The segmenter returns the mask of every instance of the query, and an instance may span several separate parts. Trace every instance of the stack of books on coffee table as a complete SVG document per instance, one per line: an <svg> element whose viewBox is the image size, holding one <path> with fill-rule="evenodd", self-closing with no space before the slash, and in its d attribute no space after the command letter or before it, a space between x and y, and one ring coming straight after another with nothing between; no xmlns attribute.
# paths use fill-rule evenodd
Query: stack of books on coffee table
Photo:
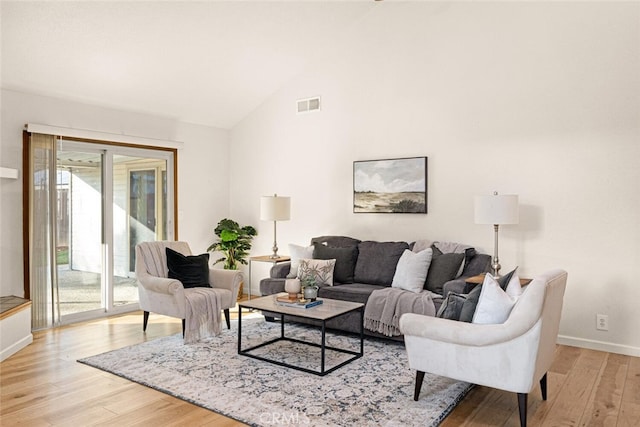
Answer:
<svg viewBox="0 0 640 427"><path fill-rule="evenodd" d="M293 298L289 297L288 294L277 295L276 300L277 304L284 306L290 307L301 308L310 308L322 304L323 302L320 298L313 301L307 299Z"/></svg>

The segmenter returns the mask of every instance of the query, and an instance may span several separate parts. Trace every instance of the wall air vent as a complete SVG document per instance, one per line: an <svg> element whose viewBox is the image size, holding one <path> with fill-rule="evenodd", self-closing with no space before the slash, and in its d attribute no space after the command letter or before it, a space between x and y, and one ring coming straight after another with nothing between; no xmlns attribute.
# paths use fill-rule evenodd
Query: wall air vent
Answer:
<svg viewBox="0 0 640 427"><path fill-rule="evenodd" d="M321 104L319 96L315 97L297 100L297 114L300 114L320 111L320 104Z"/></svg>

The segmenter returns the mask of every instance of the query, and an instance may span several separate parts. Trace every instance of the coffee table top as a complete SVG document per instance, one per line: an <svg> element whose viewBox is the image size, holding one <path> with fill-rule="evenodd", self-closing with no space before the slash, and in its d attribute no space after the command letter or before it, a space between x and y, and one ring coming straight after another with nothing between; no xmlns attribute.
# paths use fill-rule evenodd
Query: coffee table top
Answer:
<svg viewBox="0 0 640 427"><path fill-rule="evenodd" d="M359 309L365 304L325 298L317 298L323 301L322 304L308 308L301 308L285 306L281 305L276 302L276 297L284 294L274 294L237 303L240 308L248 308L273 312L288 315L293 315L312 319L325 320Z"/></svg>

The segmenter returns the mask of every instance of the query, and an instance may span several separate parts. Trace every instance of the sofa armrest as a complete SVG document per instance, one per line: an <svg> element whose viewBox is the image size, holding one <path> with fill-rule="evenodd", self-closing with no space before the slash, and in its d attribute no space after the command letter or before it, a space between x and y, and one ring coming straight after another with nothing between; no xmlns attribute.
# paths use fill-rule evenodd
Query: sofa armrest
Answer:
<svg viewBox="0 0 640 427"><path fill-rule="evenodd" d="M506 322L502 324L476 324L410 313L406 313L401 316L398 327L407 340L407 336L412 336L471 347L493 345L507 342L524 334L533 329L534 333L539 331L541 321L534 321L537 319L524 319L518 322Z"/></svg>
<svg viewBox="0 0 640 427"><path fill-rule="evenodd" d="M443 285L443 290L442 294L445 299L448 295L451 291L458 294L467 294L477 285L473 284L467 284L465 280L467 277L459 277L461 278L454 279L447 282Z"/></svg>
<svg viewBox="0 0 640 427"><path fill-rule="evenodd" d="M291 263L289 262L284 262L282 263L275 264L271 267L270 272L270 278L279 278L283 279L286 278L290 271Z"/></svg>
<svg viewBox="0 0 640 427"><path fill-rule="evenodd" d="M170 295L174 295L181 290L184 290L183 284L179 280L168 278L158 277L149 275L145 275L137 278L140 284L146 291L160 293Z"/></svg>
<svg viewBox="0 0 640 427"><path fill-rule="evenodd" d="M241 271L236 270L214 269L213 268L209 270L209 282L211 287L230 290L232 295L237 295L240 284L243 281L244 277Z"/></svg>
<svg viewBox="0 0 640 427"><path fill-rule="evenodd" d="M265 278L260 281L260 294L263 296L276 294L285 291L285 280L287 279L281 278Z"/></svg>

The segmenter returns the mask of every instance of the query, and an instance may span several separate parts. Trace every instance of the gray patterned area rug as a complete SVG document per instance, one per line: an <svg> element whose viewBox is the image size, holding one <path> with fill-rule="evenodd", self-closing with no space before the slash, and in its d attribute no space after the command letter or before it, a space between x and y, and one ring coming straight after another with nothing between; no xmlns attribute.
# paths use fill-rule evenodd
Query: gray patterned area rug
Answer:
<svg viewBox="0 0 640 427"><path fill-rule="evenodd" d="M224 329L220 336L186 346L180 334L174 335L79 360L83 363L155 389L253 426L295 425L308 426L437 426L465 395L473 385L426 373L419 402L413 400L415 372L409 369L405 350L402 343L365 338L364 356L323 377L283 367L237 354L237 322L233 322L231 330ZM320 355L319 348L283 341L260 349L262 355L318 370ZM280 326L260 318L242 321L242 349L279 336ZM320 329L287 324L285 335L320 343ZM359 350L359 339L354 336L328 333L327 346ZM327 368L339 363L345 355L327 350Z"/></svg>

